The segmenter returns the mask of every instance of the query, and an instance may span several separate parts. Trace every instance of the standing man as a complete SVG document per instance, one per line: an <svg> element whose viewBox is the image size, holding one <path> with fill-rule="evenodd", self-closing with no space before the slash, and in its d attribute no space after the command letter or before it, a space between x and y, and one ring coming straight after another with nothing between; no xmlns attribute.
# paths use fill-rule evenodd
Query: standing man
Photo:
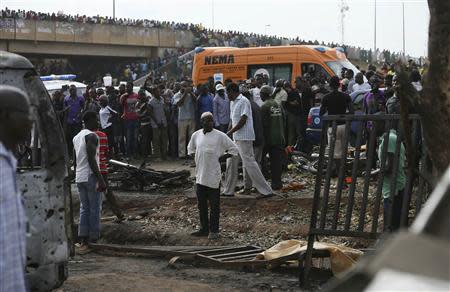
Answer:
<svg viewBox="0 0 450 292"><path fill-rule="evenodd" d="M178 108L178 134L179 158L187 158L186 145L186 141L191 136L195 129L195 97L192 93L192 88L188 86L188 82L182 81L180 91L174 95L173 99L174 103Z"/></svg>
<svg viewBox="0 0 450 292"><path fill-rule="evenodd" d="M114 129L113 120L117 119L118 113L114 110L108 105L108 98L106 95L102 95L99 99L100 106L101 108L99 112L100 122L101 128L103 132L107 135L108 143L109 150L107 151L111 154L114 153L117 157L118 151L115 143L114 136Z"/></svg>
<svg viewBox="0 0 450 292"><path fill-rule="evenodd" d="M219 235L220 199L220 188L221 172L220 161L227 158L238 154L238 150L236 146L227 135L213 128L214 124L213 114L209 112L204 112L201 117L201 121L203 128L195 132L192 136L188 146L188 155L195 154L196 172L196 189L201 229L191 234L194 236L208 236L209 239L217 239ZM208 220L208 201L210 206L210 215Z"/></svg>
<svg viewBox="0 0 450 292"><path fill-rule="evenodd" d="M260 88L262 87L263 83L263 79L261 75L257 75L255 78L255 87L251 89L251 93L253 98L253 101L258 104L259 107L261 107L263 103L263 102L260 96Z"/></svg>
<svg viewBox="0 0 450 292"><path fill-rule="evenodd" d="M152 131L150 109L148 97L146 96L145 89L141 89L139 92L139 99L136 105L139 119L140 130L141 138L139 142L140 149L140 153L145 160L152 152L151 142L152 140Z"/></svg>
<svg viewBox="0 0 450 292"><path fill-rule="evenodd" d="M138 101L138 94L133 92L133 82L127 82L126 87L126 92L121 96L120 100L123 110L122 119L123 117L125 127L126 145L126 150L128 158L135 158L137 154L137 142L139 121L137 112L136 105Z"/></svg>
<svg viewBox="0 0 450 292"><path fill-rule="evenodd" d="M274 100L276 102L281 106L284 105L287 100L288 95L286 91L283 86L284 84L284 80L280 79L278 80L277 80L275 84L275 88L273 92Z"/></svg>
<svg viewBox="0 0 450 292"><path fill-rule="evenodd" d="M384 230L391 232L398 230L400 227L402 206L403 204L404 194L406 183L406 176L404 171L406 158L404 145L402 142L400 145L399 153L396 153L396 149L397 139L399 139L396 129L390 129L388 133L384 133L385 126L383 122L376 123L377 136L380 137L379 140L377 152L379 158L381 159L384 148L384 139L388 138L387 145L387 153L385 169L382 188L383 200L383 212ZM396 172L397 172L396 176L394 172L395 167L394 164L396 154L398 155L398 163ZM391 185L394 191L391 195ZM389 221L389 216L391 220L390 225L388 225ZM390 214L390 208L392 208L392 214ZM395 176L397 181L393 181L393 180Z"/></svg>
<svg viewBox="0 0 450 292"><path fill-rule="evenodd" d="M354 75L354 71L351 69L347 69L345 72L345 78L349 80L348 86L347 87L347 91L346 89L345 93L349 94L353 92L353 87L355 83Z"/></svg>
<svg viewBox="0 0 450 292"><path fill-rule="evenodd" d="M80 198L80 216L79 231L78 235L81 241L80 253L84 253L89 252L88 243L94 243L98 240L100 233L101 192L106 191L106 184L100 172L99 165L99 140L94 131L98 128L98 124L97 113L89 111L84 114L83 119L85 128L73 138L74 150L75 183L76 181Z"/></svg>
<svg viewBox="0 0 450 292"><path fill-rule="evenodd" d="M329 115L345 115L348 109L348 114L353 114L353 110L352 103L351 99L349 95L339 91L339 87L340 83L339 77L335 76L330 78L329 86L333 90L322 98L322 103L320 109L320 116L323 116L326 112ZM334 170L335 172L339 160L341 159L342 153L344 147L343 142L345 134L345 121L337 121L337 126L334 153L333 158L334 156ZM330 145L332 132L331 126L328 130L328 145Z"/></svg>
<svg viewBox="0 0 450 292"><path fill-rule="evenodd" d="M309 74L305 74L303 78L300 76L296 77L296 85L295 83L296 88L300 94L302 107L302 114L300 130L301 134L300 133L300 138L297 144L299 149L304 152L308 152L312 151L312 145L308 141L306 136L307 122L307 118L309 114L310 109L314 106L314 101L315 97L309 79Z"/></svg>
<svg viewBox="0 0 450 292"><path fill-rule="evenodd" d="M198 121L200 121L200 119L201 115L205 112L209 112L214 113L213 110L213 101L214 97L209 91L209 85L207 84L203 84L200 88L200 92L197 99L198 117Z"/></svg>
<svg viewBox="0 0 450 292"><path fill-rule="evenodd" d="M274 196L272 190L265 179L254 157L253 144L255 137L253 126L251 107L249 100L240 94L239 87L236 83L232 83L227 86L227 94L231 102L230 111L231 109L231 127L227 134L228 136L232 136L238 148L239 153L242 160L243 167L247 173L252 182L253 187L255 187L261 195L257 198L266 198ZM237 182L238 172L238 157L233 157L227 161L226 180L223 196L233 196Z"/></svg>
<svg viewBox="0 0 450 292"><path fill-rule="evenodd" d="M84 108L85 102L84 98L82 96L78 96L76 87L72 84L69 88L69 95L64 98L64 108L68 108L66 124L66 139L68 146L68 152L71 156L73 152L73 142L72 144L73 137L79 133L82 128L81 120L81 116Z"/></svg>
<svg viewBox="0 0 450 292"><path fill-rule="evenodd" d="M216 94L213 101L214 124L215 128L222 132L226 133L227 132L230 120L230 102L225 92L225 87L220 83L216 85Z"/></svg>
<svg viewBox="0 0 450 292"><path fill-rule="evenodd" d="M296 144L298 139L301 135L302 111L302 103L300 95L297 89L293 89L288 81L284 81L284 87L288 94L287 100L285 104L287 119L286 123L287 125L287 144L292 146Z"/></svg>
<svg viewBox="0 0 450 292"><path fill-rule="evenodd" d="M264 144L263 125L261 113L261 108L254 102L252 97L248 89L244 85L240 85L240 90L241 94L249 100L251 107L252 118L253 124L253 128L255 135L255 140L253 140L253 150L255 159L259 166L262 171L262 164L263 158ZM252 182L246 170L244 168L243 174L243 178L244 188L237 194L244 195L251 195L252 189ZM269 85L268 87L270 90L269 95L273 92Z"/></svg>
<svg viewBox="0 0 450 292"><path fill-rule="evenodd" d="M352 88L351 91L352 92L362 91L367 92L371 90L372 89L370 84L364 81L364 77L363 73L360 72L355 75L355 83Z"/></svg>
<svg viewBox="0 0 450 292"><path fill-rule="evenodd" d="M16 181L16 171L17 161L13 153L16 150L18 143L26 140L31 129L31 122L30 118L28 97L23 91L11 86L2 85L0 88L0 291L26 292L25 276L26 254L26 218L22 203L21 197L18 191Z"/></svg>
<svg viewBox="0 0 450 292"><path fill-rule="evenodd" d="M167 119L168 123L168 134L169 148L168 153L170 157L175 158L178 156L178 111L177 107L173 103L173 94L172 90L168 89L163 93L163 98L165 103Z"/></svg>
<svg viewBox="0 0 450 292"><path fill-rule="evenodd" d="M108 135L98 129L95 133L98 137L99 141L99 166L100 172L106 184L108 183L108 161L110 157L110 153L109 149L108 140ZM123 218L123 214L118 206L117 201L114 195L108 187L105 192L105 196L108 204L111 210L116 216L120 222Z"/></svg>
<svg viewBox="0 0 450 292"><path fill-rule="evenodd" d="M271 186L273 190L280 190L282 186L281 176L282 172L282 157L285 143L284 132L284 124L283 111L280 104L274 100L273 95L270 95L270 87L265 85L261 89L261 97L264 102L261 109L265 142L265 148L263 153L268 153L270 160Z"/></svg>
<svg viewBox="0 0 450 292"><path fill-rule="evenodd" d="M155 86L152 90L152 97L149 102L151 121L150 119L153 133L153 140L152 138L154 153L154 158L159 159L166 160L167 156L168 143L167 120L165 109L166 109L164 101L160 94L159 88Z"/></svg>

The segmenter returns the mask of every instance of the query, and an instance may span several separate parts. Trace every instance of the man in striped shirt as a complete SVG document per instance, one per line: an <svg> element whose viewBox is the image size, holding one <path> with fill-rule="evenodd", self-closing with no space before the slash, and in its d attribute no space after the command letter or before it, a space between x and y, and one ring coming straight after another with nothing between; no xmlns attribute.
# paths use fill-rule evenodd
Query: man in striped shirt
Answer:
<svg viewBox="0 0 450 292"><path fill-rule="evenodd" d="M253 147L253 142L255 139L255 135L253 127L253 121L250 101L240 93L239 86L235 83L231 83L226 88L228 96L231 102L231 127L227 135L233 138L238 148L243 167L251 180L253 185L261 195L257 198L268 198L273 196L273 192L270 186L265 179L255 159ZM238 159L233 157L228 159L227 163L226 178L223 194L225 196L233 196L237 182L238 172Z"/></svg>
<svg viewBox="0 0 450 292"><path fill-rule="evenodd" d="M19 142L26 140L31 128L31 124L28 98L24 92L14 87L1 85L0 88L0 291L9 291L22 292L26 291L25 275L26 253L26 218L20 194L18 192L16 181L16 169L17 161L13 154Z"/></svg>
<svg viewBox="0 0 450 292"><path fill-rule="evenodd" d="M107 185L108 183L108 164L109 152L108 139L107 135L103 132L99 130L95 131L99 139L99 164L100 172L102 175ZM110 206L111 210L117 217L119 221L123 220L123 213L119 207L116 199L110 188L107 188L105 192L105 196L109 206Z"/></svg>

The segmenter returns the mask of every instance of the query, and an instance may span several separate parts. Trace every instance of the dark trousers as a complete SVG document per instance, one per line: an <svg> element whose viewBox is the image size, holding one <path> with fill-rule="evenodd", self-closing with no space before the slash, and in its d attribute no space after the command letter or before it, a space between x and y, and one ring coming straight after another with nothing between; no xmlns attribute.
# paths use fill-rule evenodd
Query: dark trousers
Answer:
<svg viewBox="0 0 450 292"><path fill-rule="evenodd" d="M137 141L138 131L139 121L137 120L126 120L125 122L126 142L126 148L127 156L130 157L134 157L137 153Z"/></svg>
<svg viewBox="0 0 450 292"><path fill-rule="evenodd" d="M168 134L167 127L154 127L156 128L152 128L153 134L152 145L153 143L153 153L155 158L162 158L164 161L167 157L167 152L168 144L167 142L168 138Z"/></svg>
<svg viewBox="0 0 450 292"><path fill-rule="evenodd" d="M72 157L73 155L73 138L81 131L82 127L81 123L77 124L67 124L66 127L66 142L67 144L69 157Z"/></svg>
<svg viewBox="0 0 450 292"><path fill-rule="evenodd" d="M206 232L217 233L219 232L220 202L220 188L215 189L204 186L196 183L196 193L198 201L198 206L200 218L201 230ZM209 203L210 210L209 219L208 217L208 201Z"/></svg>
<svg viewBox="0 0 450 292"><path fill-rule="evenodd" d="M178 157L178 125L173 123L168 125L168 130L169 150L169 156L174 157Z"/></svg>
<svg viewBox="0 0 450 292"><path fill-rule="evenodd" d="M392 232L397 230L400 228L401 216L402 206L403 204L404 190L400 190L392 199L393 203L393 212L391 220L391 226L388 226L389 220L389 214L391 202L390 203L390 198L385 198L383 203L384 203L383 209L384 225L384 230L387 231Z"/></svg>
<svg viewBox="0 0 450 292"><path fill-rule="evenodd" d="M302 133L301 128L301 118L303 118L299 115L294 114L288 111L287 112L287 144L291 146L294 146L297 142Z"/></svg>
<svg viewBox="0 0 450 292"><path fill-rule="evenodd" d="M107 135L108 141L109 152L115 156L118 154L118 149L115 142L114 135L114 130L112 125L108 127L101 130Z"/></svg>
<svg viewBox="0 0 450 292"><path fill-rule="evenodd" d="M270 167L271 179L271 186L273 190L278 190L282 188L282 183L281 179L282 173L282 168L283 152L284 150L282 145L275 145L271 146L266 146L264 149L263 156L264 158L268 152L269 156ZM267 165L262 167L267 169Z"/></svg>
<svg viewBox="0 0 450 292"><path fill-rule="evenodd" d="M146 157L152 153L151 145L152 137L152 128L150 124L142 126L141 126L140 130L141 134L141 142L140 140L141 154L145 157Z"/></svg>

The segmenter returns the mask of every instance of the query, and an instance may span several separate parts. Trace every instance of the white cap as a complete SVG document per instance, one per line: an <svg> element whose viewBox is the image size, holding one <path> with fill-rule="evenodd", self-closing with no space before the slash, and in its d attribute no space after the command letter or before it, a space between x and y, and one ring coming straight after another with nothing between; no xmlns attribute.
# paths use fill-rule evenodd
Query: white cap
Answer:
<svg viewBox="0 0 450 292"><path fill-rule="evenodd" d="M215 90L217 91L221 90L225 90L225 87L221 84L220 83L216 85Z"/></svg>
<svg viewBox="0 0 450 292"><path fill-rule="evenodd" d="M201 115L201 119L203 119L209 116L212 117L213 117L213 114L212 113L208 111L209 112L205 112Z"/></svg>

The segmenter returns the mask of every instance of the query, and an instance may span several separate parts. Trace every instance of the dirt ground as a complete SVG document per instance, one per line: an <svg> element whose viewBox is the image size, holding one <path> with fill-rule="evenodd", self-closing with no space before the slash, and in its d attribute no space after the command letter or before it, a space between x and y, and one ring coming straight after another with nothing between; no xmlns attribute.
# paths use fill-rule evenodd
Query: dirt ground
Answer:
<svg viewBox="0 0 450 292"><path fill-rule="evenodd" d="M103 210L102 233L101 243L155 246L165 246L252 245L268 248L283 240L290 239L305 239L309 226L314 180L311 174L290 173L284 176L285 183L296 181L305 185L302 190L280 193L273 198L262 200L255 200L255 195L221 199L220 239L212 241L205 238L197 238L190 236L191 232L199 228L195 193L192 185L187 185L177 189L168 189L160 188L144 193L114 191L128 219L118 224L110 220L112 214L106 205ZM69 278L58 291L224 291L299 291L297 270L246 272L192 266L188 264L178 264L169 267L167 259L161 259L114 255L106 253L98 254L91 253L83 256L77 255L69 262ZM176 161L151 165L155 169L193 169ZM314 285L319 288L330 277L329 272L319 273ZM365 247L368 243L351 241L340 238L338 242L355 247ZM74 201L74 211L78 212L77 192L75 186L72 190ZM333 238L328 241L336 242Z"/></svg>

